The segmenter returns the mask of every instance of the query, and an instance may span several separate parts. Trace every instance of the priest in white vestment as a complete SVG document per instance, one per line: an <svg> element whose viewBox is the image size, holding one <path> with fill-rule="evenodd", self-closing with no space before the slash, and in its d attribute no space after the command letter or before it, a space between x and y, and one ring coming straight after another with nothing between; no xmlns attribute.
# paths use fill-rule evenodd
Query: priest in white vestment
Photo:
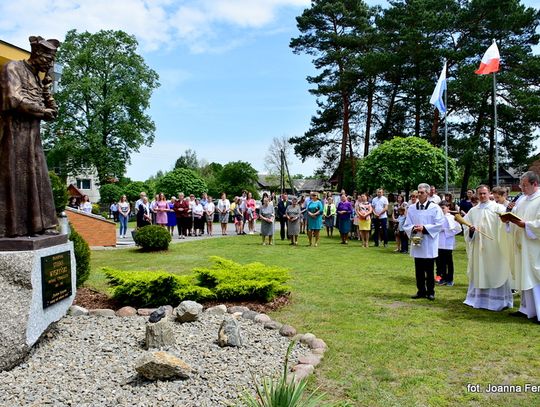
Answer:
<svg viewBox="0 0 540 407"><path fill-rule="evenodd" d="M514 239L514 267L516 288L521 291L521 305L519 311L511 315L527 317L539 323L540 307L540 192L539 187L540 177L532 171L528 171L521 177L520 186L524 195L517 202L512 212L521 220L512 219L512 235Z"/></svg>
<svg viewBox="0 0 540 407"><path fill-rule="evenodd" d="M441 209L438 204L428 201L428 195L431 187L427 184L423 183L418 186L418 200L415 204L408 207L404 228L411 242L410 250L410 254L415 260L415 269L417 289L417 293L411 297L412 299L426 298L430 300L435 300L435 292L434 265L435 259L438 255L438 236L443 227L445 218Z"/></svg>
<svg viewBox="0 0 540 407"><path fill-rule="evenodd" d="M505 207L489 199L489 187L482 185L477 188L476 194L479 199L479 204L475 206L466 214L465 219L472 227L465 226L464 230L465 240L469 248L467 253L468 261L467 274L469 278L469 287L464 303L474 308L480 308L497 311L513 307L512 281L507 240L508 238L504 225L500 220L499 214L505 213Z"/></svg>

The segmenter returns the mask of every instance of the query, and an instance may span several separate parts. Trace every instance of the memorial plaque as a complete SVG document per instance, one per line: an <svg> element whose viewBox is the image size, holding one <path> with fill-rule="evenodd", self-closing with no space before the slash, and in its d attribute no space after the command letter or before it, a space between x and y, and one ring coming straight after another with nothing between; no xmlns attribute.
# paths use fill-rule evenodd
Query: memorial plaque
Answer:
<svg viewBox="0 0 540 407"><path fill-rule="evenodd" d="M43 304L43 308L46 308L72 295L71 262L70 251L59 253L41 258L42 290Z"/></svg>

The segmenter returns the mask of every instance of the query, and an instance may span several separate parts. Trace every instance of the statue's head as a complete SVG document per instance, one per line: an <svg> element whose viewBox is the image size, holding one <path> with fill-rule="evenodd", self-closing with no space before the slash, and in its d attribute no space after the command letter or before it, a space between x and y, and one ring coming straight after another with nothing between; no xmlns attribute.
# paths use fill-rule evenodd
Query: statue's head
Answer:
<svg viewBox="0 0 540 407"><path fill-rule="evenodd" d="M54 39L50 39L46 40L39 36L30 36L29 39L31 47L31 52L30 61L38 70L42 72L46 72L53 66L57 50L60 44L58 40Z"/></svg>

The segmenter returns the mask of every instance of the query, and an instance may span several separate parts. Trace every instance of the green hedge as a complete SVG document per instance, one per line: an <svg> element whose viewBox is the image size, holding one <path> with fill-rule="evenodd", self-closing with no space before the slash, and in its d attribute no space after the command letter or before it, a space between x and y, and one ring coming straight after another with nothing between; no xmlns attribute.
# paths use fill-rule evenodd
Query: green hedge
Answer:
<svg viewBox="0 0 540 407"><path fill-rule="evenodd" d="M211 259L214 264L211 268L198 268L194 269L201 286L211 289L220 300L240 300L253 299L269 301L290 291L290 287L283 285L289 278L289 274L287 270L282 268L267 266L261 263L251 263L243 265L217 256L212 256Z"/></svg>
<svg viewBox="0 0 540 407"><path fill-rule="evenodd" d="M171 235L166 228L160 226L154 225L148 225L136 230L134 236L134 240L137 246L140 246L143 251L156 251L167 250L171 239Z"/></svg>
<svg viewBox="0 0 540 407"><path fill-rule="evenodd" d="M261 263L253 263L242 265L229 260L218 257L211 257L213 264L211 268L196 268L192 275L179 275L162 271L124 271L107 268L103 269L109 284L112 288L112 296L121 303L137 306L157 306L165 304L175 305L184 300L202 301L207 300L260 300L269 301L290 291L290 287L283 284L289 279L289 273L286 269L266 266Z"/></svg>
<svg viewBox="0 0 540 407"><path fill-rule="evenodd" d="M193 300L197 301L206 300L214 298L212 291L204 287L200 287L196 285L196 279L192 276L183 276L161 271L122 271L109 268L102 268L110 286L112 286L112 296L119 302L136 306L157 306L167 304L177 304L184 300Z"/></svg>

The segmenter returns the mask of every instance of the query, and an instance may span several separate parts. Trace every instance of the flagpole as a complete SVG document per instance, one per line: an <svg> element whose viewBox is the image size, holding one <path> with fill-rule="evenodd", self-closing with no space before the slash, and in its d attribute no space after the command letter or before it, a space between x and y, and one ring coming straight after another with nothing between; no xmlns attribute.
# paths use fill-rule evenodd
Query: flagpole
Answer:
<svg viewBox="0 0 540 407"><path fill-rule="evenodd" d="M498 138L497 125L498 127L497 120L497 108L496 91L497 83L496 76L496 72L493 72L493 96L494 118L494 135L495 147L496 169L496 185L499 186L499 155Z"/></svg>
<svg viewBox="0 0 540 407"><path fill-rule="evenodd" d="M445 99L445 117L444 115L445 125L444 129L445 133L445 192L449 194L448 175L448 134L447 123L448 105L447 100L448 88L448 84L446 80L446 88L444 97ZM444 65L446 68L446 59L445 61L445 65Z"/></svg>

